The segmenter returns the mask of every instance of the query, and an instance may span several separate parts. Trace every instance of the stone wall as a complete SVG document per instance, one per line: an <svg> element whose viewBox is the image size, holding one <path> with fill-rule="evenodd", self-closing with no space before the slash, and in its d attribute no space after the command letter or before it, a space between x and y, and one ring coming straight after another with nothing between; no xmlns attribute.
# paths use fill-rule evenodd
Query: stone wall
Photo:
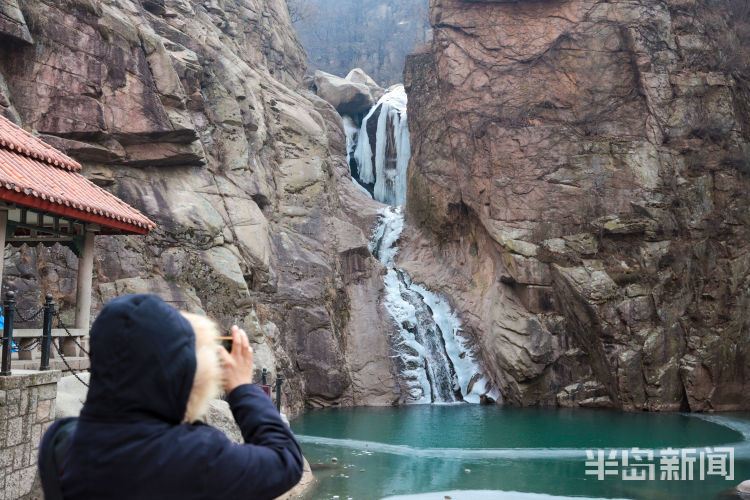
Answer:
<svg viewBox="0 0 750 500"><path fill-rule="evenodd" d="M17 499L27 495L31 492L37 473L37 456L39 443L43 433L55 419L55 402L57 391L57 382L60 377L60 371L36 371L14 370L12 376L0 376L0 499Z"/></svg>

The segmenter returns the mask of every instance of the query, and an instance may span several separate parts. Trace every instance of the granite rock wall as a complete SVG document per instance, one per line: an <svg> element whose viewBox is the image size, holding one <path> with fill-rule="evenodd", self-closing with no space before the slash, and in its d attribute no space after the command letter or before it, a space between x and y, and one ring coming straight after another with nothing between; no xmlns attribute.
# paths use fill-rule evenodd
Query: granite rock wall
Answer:
<svg viewBox="0 0 750 500"><path fill-rule="evenodd" d="M639 410L724 410L749 408L750 372L750 186L748 118L750 61L745 48L750 34L750 14L745 1L642 0L494 1L431 0L432 46L408 57L405 75L413 156L409 172L408 219L413 228L398 262L415 278L452 296L483 352L485 365L498 382L509 405L603 406Z"/></svg>
<svg viewBox="0 0 750 500"><path fill-rule="evenodd" d="M236 322L250 334L256 354L256 368L268 367L273 378L278 368L285 376L284 399L292 413L306 403L325 405L388 402L395 398L388 351L370 347L383 344L377 303L360 303L359 297L379 285L369 277L380 268L367 250L367 237L377 206L352 187L346 163L341 119L330 105L299 86L306 60L282 0L0 0L0 112L83 163L83 174L137 208L158 224L148 237L97 237L94 288L94 310L121 293L155 292L178 308L209 313L227 328ZM53 293L65 319L72 323L77 261L67 248L6 248L4 286L18 291L20 312L37 310L45 293ZM356 308L374 328L354 329L351 310ZM364 346L356 364L349 364L346 354L351 344ZM366 371L376 365L381 375L373 380Z"/></svg>

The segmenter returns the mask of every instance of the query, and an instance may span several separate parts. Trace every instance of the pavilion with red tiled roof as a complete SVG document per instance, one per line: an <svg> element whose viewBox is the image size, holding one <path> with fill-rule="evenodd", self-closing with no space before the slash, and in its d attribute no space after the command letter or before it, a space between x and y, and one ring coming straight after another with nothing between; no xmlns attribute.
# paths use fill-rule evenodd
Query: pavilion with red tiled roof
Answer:
<svg viewBox="0 0 750 500"><path fill-rule="evenodd" d="M0 241L14 245L59 243L70 247L79 258L75 328L87 330L89 326L95 234L129 234L146 235L156 225L137 210L81 175L81 165L75 161L0 115ZM3 264L0 258L0 279Z"/></svg>
<svg viewBox="0 0 750 500"><path fill-rule="evenodd" d="M80 174L80 164L32 135L0 115L0 200L59 216L100 225L102 234L147 234L156 224L115 196L96 185Z"/></svg>

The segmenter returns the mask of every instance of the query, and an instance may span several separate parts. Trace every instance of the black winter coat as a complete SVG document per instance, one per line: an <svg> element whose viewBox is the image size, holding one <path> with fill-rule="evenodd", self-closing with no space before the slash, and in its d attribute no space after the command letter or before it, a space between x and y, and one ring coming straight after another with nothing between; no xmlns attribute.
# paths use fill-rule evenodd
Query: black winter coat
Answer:
<svg viewBox="0 0 750 500"><path fill-rule="evenodd" d="M131 295L115 299L103 309L92 327L90 337L91 376L89 392L59 475L64 499L269 499L284 493L298 482L302 473L303 457L290 429L284 424L269 398L255 385L242 385L229 394L228 401L246 444L233 443L218 429L202 424L182 424L196 368L195 339L191 325L173 308L153 295ZM54 425L44 437L54 435ZM39 453L49 448L43 441Z"/></svg>

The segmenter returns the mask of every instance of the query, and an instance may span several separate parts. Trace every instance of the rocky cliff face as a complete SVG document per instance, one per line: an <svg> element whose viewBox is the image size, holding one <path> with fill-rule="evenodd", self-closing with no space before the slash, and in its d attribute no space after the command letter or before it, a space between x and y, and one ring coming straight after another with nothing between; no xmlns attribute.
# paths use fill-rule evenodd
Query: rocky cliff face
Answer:
<svg viewBox="0 0 750 500"><path fill-rule="evenodd" d="M484 363L500 385L507 404L604 406L656 410L721 410L749 408L750 374L750 148L750 67L746 53L750 16L746 2L685 0L633 1L568 0L526 1L431 0L432 46L407 60L406 76L412 149L407 204L409 222L419 228L402 247L399 264L419 280L452 296L484 354Z"/></svg>
<svg viewBox="0 0 750 500"><path fill-rule="evenodd" d="M396 398L381 313L370 298L380 293L380 264L369 255L366 237L378 206L352 186L346 163L341 119L330 105L297 85L304 71L304 56L282 0L0 0L0 112L85 164L84 174L148 215L159 226L147 237L97 237L94 287L96 308L121 293L154 292L181 308L206 312L224 325L241 324L251 336L256 352L256 368L280 369L285 377L285 400L294 410L303 404L388 403ZM21 291L20 311L36 309L44 293L52 292L71 322L77 262L67 248L31 248L6 250L5 286Z"/></svg>

